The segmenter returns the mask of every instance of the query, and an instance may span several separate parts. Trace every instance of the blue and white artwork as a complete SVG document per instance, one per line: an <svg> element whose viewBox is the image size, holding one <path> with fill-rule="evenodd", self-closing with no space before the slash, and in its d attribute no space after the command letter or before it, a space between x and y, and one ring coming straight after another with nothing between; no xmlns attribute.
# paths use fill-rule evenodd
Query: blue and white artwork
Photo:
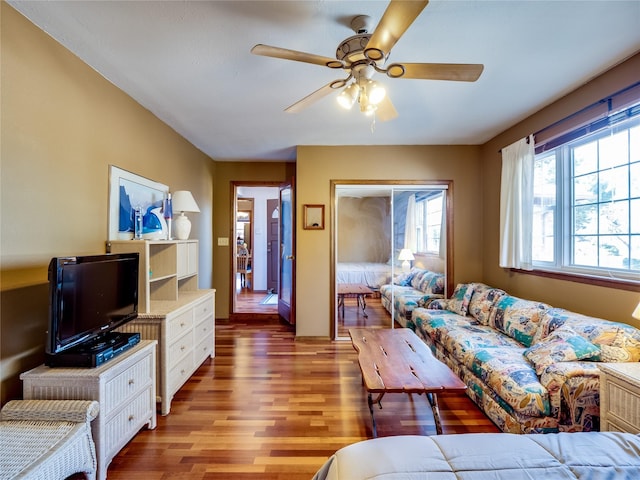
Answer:
<svg viewBox="0 0 640 480"><path fill-rule="evenodd" d="M134 227L135 221L134 214L136 207L142 211L142 239L167 239L167 225L162 211L164 202L169 190L167 186L147 179L115 167L111 165L110 193L109 239L130 239L134 237Z"/></svg>

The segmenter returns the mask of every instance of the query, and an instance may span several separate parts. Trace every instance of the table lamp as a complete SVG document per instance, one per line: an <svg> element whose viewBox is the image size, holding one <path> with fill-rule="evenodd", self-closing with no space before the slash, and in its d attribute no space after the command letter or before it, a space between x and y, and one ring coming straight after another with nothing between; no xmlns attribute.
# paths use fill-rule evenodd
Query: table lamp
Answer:
<svg viewBox="0 0 640 480"><path fill-rule="evenodd" d="M185 240L189 238L191 227L191 223L187 216L184 215L185 212L200 212L199 208L194 199L190 191L175 191L172 196L172 206L174 212L178 212L181 214L173 219L175 230L176 238L180 240Z"/></svg>
<svg viewBox="0 0 640 480"><path fill-rule="evenodd" d="M640 320L640 301L632 314L632 317L636 319Z"/></svg>
<svg viewBox="0 0 640 480"><path fill-rule="evenodd" d="M415 258L413 254L410 249L402 249L399 254L398 259L403 261L402 265L402 269L405 273L410 271L410 261L414 260Z"/></svg>

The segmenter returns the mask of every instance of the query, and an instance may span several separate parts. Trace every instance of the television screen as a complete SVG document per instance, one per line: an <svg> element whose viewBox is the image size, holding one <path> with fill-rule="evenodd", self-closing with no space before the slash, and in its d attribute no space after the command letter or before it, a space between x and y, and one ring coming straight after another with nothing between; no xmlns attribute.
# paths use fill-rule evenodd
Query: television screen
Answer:
<svg viewBox="0 0 640 480"><path fill-rule="evenodd" d="M139 257L137 253L68 257L58 257L51 260L49 268L50 298L50 315L47 348L47 354L56 354L92 340L136 317L138 308L138 268Z"/></svg>

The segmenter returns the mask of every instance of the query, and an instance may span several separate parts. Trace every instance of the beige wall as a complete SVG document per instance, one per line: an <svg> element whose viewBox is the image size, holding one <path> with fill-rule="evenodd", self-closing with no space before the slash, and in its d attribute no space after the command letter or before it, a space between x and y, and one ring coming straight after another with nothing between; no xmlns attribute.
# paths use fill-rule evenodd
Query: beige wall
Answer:
<svg viewBox="0 0 640 480"><path fill-rule="evenodd" d="M60 255L102 253L107 239L108 176L110 163L167 185L173 190L184 189L192 191L202 213L189 215L193 224L192 237L200 239L205 248L200 248L200 287L211 288L211 259L213 161L6 4L1 2L1 99L2 113L0 162L1 169L0 216L1 220L0 403L19 394L21 389L18 374L42 362L47 318L47 264L51 257Z"/></svg>
<svg viewBox="0 0 640 480"><path fill-rule="evenodd" d="M454 282L472 281L482 277L481 239L479 233L482 227L481 188L480 148L475 146L361 146L329 147L299 146L297 158L296 189L297 224L296 279L296 327L297 335L325 337L330 336L331 307L330 248L332 231L330 219L331 211L330 181L363 180L453 180L453 200ZM321 231L302 229L302 208L304 204L326 204L326 229Z"/></svg>
<svg viewBox="0 0 640 480"><path fill-rule="evenodd" d="M337 238L338 262L364 262L385 263L391 259L391 196L379 197L342 197L338 199Z"/></svg>
<svg viewBox="0 0 640 480"><path fill-rule="evenodd" d="M295 162L215 162L214 202L214 231L212 245L214 259L213 280L213 286L216 290L216 319L229 319L231 296L232 275L231 250L235 245L232 217L233 207L233 193L232 182L237 182L248 185L264 182L280 183L292 179L295 173ZM220 237L229 239L229 246L219 246L217 241Z"/></svg>
<svg viewBox="0 0 640 480"><path fill-rule="evenodd" d="M501 157L498 150L567 116L593 103L638 81L640 69L640 53L629 60L511 128L482 146L482 157L484 174L482 183L484 220L482 229L483 245L483 277L486 283L503 288L517 296L540 300L555 306L590 315L631 324L640 327L640 323L631 317L631 312L640 299L640 286L633 291L623 290L619 288L608 288L511 272L498 267L499 205L499 192L501 169Z"/></svg>

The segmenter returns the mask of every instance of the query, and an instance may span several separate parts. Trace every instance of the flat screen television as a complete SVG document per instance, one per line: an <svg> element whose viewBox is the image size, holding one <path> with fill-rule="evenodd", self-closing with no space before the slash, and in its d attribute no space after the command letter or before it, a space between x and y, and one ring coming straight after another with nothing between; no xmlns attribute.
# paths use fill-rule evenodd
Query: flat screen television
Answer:
<svg viewBox="0 0 640 480"><path fill-rule="evenodd" d="M54 258L50 261L48 274L49 282L49 318L46 348L46 359L99 342L102 337L112 330L137 317L138 311L138 287L139 253L122 253Z"/></svg>

